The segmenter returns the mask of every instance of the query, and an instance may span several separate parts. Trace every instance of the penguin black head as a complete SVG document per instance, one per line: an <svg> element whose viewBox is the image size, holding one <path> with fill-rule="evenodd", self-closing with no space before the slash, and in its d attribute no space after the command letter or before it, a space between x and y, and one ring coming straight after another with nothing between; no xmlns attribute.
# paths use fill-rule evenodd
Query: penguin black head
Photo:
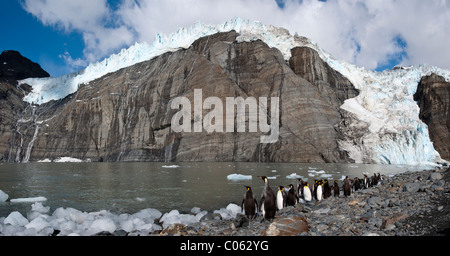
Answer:
<svg viewBox="0 0 450 256"><path fill-rule="evenodd" d="M283 189L284 191L284 186L278 186L278 189L282 191Z"/></svg>
<svg viewBox="0 0 450 256"><path fill-rule="evenodd" d="M289 184L288 186L292 189L293 188L294 188L293 184Z"/></svg>
<svg viewBox="0 0 450 256"><path fill-rule="evenodd" d="M252 191L251 187L247 186L245 186L247 190L248 191Z"/></svg>
<svg viewBox="0 0 450 256"><path fill-rule="evenodd" d="M257 176L260 178L264 181L267 181L268 180L266 176Z"/></svg>
<svg viewBox="0 0 450 256"><path fill-rule="evenodd" d="M303 185L306 187L309 187L309 182L307 182Z"/></svg>

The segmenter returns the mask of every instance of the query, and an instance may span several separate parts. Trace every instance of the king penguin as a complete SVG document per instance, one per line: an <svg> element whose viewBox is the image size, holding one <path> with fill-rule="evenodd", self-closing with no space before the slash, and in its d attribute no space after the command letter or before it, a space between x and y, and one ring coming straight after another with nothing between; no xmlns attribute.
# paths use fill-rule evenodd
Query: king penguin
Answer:
<svg viewBox="0 0 450 256"><path fill-rule="evenodd" d="M364 173L363 185L365 189L368 189L370 185L370 182L368 176L365 174Z"/></svg>
<svg viewBox="0 0 450 256"><path fill-rule="evenodd" d="M293 184L290 184L289 187L290 188L287 195L286 200L286 205L289 206L295 206L295 205L297 202L297 196L295 192L295 190Z"/></svg>
<svg viewBox="0 0 450 256"><path fill-rule="evenodd" d="M353 183L354 187L354 191L357 191L361 189L361 186L360 181L358 177L355 177L354 184Z"/></svg>
<svg viewBox="0 0 450 256"><path fill-rule="evenodd" d="M323 187L324 191L323 194L323 198L326 199L330 197L331 195L331 187L329 185L328 180L325 180L324 183Z"/></svg>
<svg viewBox="0 0 450 256"><path fill-rule="evenodd" d="M297 183L297 194L298 198L303 198L303 191L304 181L300 178L298 178Z"/></svg>
<svg viewBox="0 0 450 256"><path fill-rule="evenodd" d="M344 196L346 197L351 195L351 187L350 182L348 177L347 175L343 182L343 186Z"/></svg>
<svg viewBox="0 0 450 256"><path fill-rule="evenodd" d="M259 205L260 210L262 211L263 217L262 221L266 220L270 220L274 218L275 216L277 204L276 206L276 199L275 195L273 191L270 187L268 179L266 176L257 176L259 177L265 182L265 186L263 191L262 194Z"/></svg>
<svg viewBox="0 0 450 256"><path fill-rule="evenodd" d="M333 186L333 191L334 197L339 197L340 193L340 189L338 183L337 179L336 181L335 179Z"/></svg>
<svg viewBox="0 0 450 256"><path fill-rule="evenodd" d="M303 193L304 199L306 202L310 202L312 199L312 195L311 191L309 187L309 183L307 182L306 182L303 187Z"/></svg>
<svg viewBox="0 0 450 256"><path fill-rule="evenodd" d="M258 208L258 206L256 198L253 194L251 187L247 186L245 186L247 190L247 191L244 195L241 206L244 211L246 217L251 220L257 216L256 211Z"/></svg>
<svg viewBox="0 0 450 256"><path fill-rule="evenodd" d="M283 186L278 186L277 199L277 209L280 210L286 207L286 192Z"/></svg>
<svg viewBox="0 0 450 256"><path fill-rule="evenodd" d="M323 198L323 182L321 181L319 181L316 189L316 199L317 201L321 201Z"/></svg>

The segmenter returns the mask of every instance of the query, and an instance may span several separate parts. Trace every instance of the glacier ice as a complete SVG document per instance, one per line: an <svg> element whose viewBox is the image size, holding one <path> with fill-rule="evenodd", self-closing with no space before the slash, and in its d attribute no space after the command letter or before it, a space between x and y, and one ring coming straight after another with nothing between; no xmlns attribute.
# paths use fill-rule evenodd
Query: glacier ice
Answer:
<svg viewBox="0 0 450 256"><path fill-rule="evenodd" d="M227 180L250 180L252 179L252 175L249 175L237 174L236 173L234 174L227 175Z"/></svg>
<svg viewBox="0 0 450 256"><path fill-rule="evenodd" d="M64 75L60 77L42 78L31 78L19 81L19 85L26 83L32 86L32 92L23 99L31 103L41 104L53 100L61 99L72 93L76 92L81 84L86 84L109 73L134 64L151 59L163 53L189 47L198 38L221 32L227 32L233 30L240 34L237 39L238 42L261 40L271 47L277 48L287 61L291 56L291 49L295 47L308 47L317 51L320 57L334 69L349 79L360 92L359 96L346 101L340 108L354 115L351 126L361 123L366 125L368 130L357 144L350 137L339 142L340 148L348 152L349 156L358 163L415 164L424 164L433 163L440 160L440 156L431 143L426 125L419 118L419 109L413 98L421 77L435 73L450 81L450 71L426 65L416 66L403 69L374 72L336 59L322 49L318 45L306 38L292 35L285 29L263 24L257 21L244 20L239 18L234 18L218 25L208 25L197 21L193 26L186 28L181 28L169 35L158 34L151 45L144 42L135 44L128 49L124 49L99 62L92 63L85 69L76 73Z"/></svg>
<svg viewBox="0 0 450 256"><path fill-rule="evenodd" d="M8 198L9 197L8 194L7 194L1 190L0 191L0 202L6 202L6 201Z"/></svg>

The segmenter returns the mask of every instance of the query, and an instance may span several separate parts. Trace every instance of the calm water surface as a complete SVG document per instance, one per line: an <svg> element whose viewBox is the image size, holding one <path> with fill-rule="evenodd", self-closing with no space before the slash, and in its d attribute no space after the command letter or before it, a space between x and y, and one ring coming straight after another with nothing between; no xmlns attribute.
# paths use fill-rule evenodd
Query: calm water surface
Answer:
<svg viewBox="0 0 450 256"><path fill-rule="evenodd" d="M226 207L230 202L240 205L245 189L245 185L252 186L258 201L265 183L256 176L266 176L270 178L270 185L274 191L277 185L283 185L296 184L296 180L286 177L294 173L309 181L322 178L330 180L341 179L347 175L351 178L357 177L363 177L363 173L370 175L377 173L388 175L409 171L419 171L427 168L423 166L417 166L342 164L260 163L234 163L39 163L17 164L0 164L0 189L9 195L9 199L36 197L41 196L48 199L43 204L51 207L51 213L58 207L70 207L83 211L90 212L102 210L109 210L116 213L127 213L131 214L146 208L155 208L164 213L174 209L186 212L195 207L210 211ZM0 217L6 217L11 211L19 211L24 214L31 210L31 203L7 203L0 203ZM251 180L228 180L227 176L234 173L253 176ZM164 168L175 164L178 168Z"/></svg>

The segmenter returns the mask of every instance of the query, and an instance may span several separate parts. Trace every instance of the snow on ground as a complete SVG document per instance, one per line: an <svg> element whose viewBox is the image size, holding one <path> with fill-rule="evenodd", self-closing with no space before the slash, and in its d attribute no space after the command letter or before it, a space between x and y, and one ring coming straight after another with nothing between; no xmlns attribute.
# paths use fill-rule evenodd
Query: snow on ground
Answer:
<svg viewBox="0 0 450 256"><path fill-rule="evenodd" d="M129 236L138 235L144 236L157 230L161 230L175 223L186 225L200 222L201 218L207 214L207 211L203 211L197 207L192 208L191 214L182 214L177 210L173 210L163 215L160 211L151 208L145 209L133 214L115 214L105 210L94 212L83 212L73 208L57 208L51 215L49 212L50 207L46 207L41 202L37 202L31 205L31 211L25 216L15 210L6 217L0 218L0 235L11 236L45 236L52 235L55 230L60 230L59 236L90 236L104 231L112 233L121 230L127 232ZM230 219L235 218L238 213L242 213L241 207L234 204L229 204L226 208L222 208L213 212L222 215L222 219Z"/></svg>

